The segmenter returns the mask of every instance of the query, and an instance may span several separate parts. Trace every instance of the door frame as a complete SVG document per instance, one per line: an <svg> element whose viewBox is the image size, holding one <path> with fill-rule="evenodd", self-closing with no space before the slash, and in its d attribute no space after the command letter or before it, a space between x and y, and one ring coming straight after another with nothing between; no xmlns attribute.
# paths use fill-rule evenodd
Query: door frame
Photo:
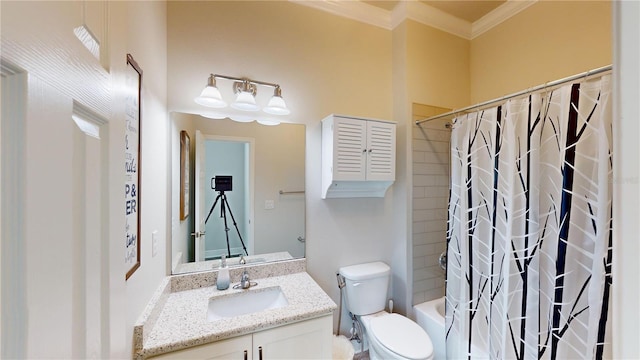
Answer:
<svg viewBox="0 0 640 360"><path fill-rule="evenodd" d="M203 139L205 141L218 141L242 143L248 145L248 156L246 166L247 168L246 177L244 184L246 194L245 201L245 217L247 220L246 226L245 245L250 256L254 254L254 228L255 220L254 222L255 207L254 203L255 191L255 139L248 137L242 137L215 135L202 133ZM195 191L200 191L202 190L196 187ZM207 252L205 244L205 254Z"/></svg>

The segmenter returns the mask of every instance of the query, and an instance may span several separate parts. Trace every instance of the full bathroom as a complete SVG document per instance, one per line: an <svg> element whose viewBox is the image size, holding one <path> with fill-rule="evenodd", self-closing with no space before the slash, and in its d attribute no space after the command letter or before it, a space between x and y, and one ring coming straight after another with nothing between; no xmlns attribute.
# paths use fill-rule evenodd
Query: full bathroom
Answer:
<svg viewBox="0 0 640 360"><path fill-rule="evenodd" d="M1 1L2 67L2 210L0 358L349 358L360 359L555 358L639 358L637 260L638 207L640 203L638 158L637 59L640 7L633 1L302 1ZM382 173L359 179L333 176L341 170L331 159L341 126L352 131L354 125L378 129L386 147ZM237 110L236 91L276 112ZM202 99L207 89L216 88L229 106L210 107ZM358 150L359 155L375 158L379 150Z"/></svg>

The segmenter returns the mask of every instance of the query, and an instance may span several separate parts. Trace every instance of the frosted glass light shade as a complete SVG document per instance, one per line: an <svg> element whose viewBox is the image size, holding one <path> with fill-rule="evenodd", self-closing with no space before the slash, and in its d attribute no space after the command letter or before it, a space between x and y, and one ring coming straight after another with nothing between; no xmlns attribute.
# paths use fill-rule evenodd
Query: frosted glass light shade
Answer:
<svg viewBox="0 0 640 360"><path fill-rule="evenodd" d="M255 111L259 110L259 106L257 105L254 97L251 93L243 91L239 91L235 102L231 104L231 107L238 110L247 111Z"/></svg>
<svg viewBox="0 0 640 360"><path fill-rule="evenodd" d="M268 104L263 110L264 112L275 115L286 115L290 114L290 110L286 106L285 102L281 96L273 95Z"/></svg>
<svg viewBox="0 0 640 360"><path fill-rule="evenodd" d="M215 108L223 108L227 106L227 104L222 98L220 91L214 86L208 86L201 92L200 96L195 98L194 101L199 104L205 106Z"/></svg>
<svg viewBox="0 0 640 360"><path fill-rule="evenodd" d="M268 126L275 126L280 124L281 123L279 120L271 119L265 119L261 118L256 121L260 124Z"/></svg>

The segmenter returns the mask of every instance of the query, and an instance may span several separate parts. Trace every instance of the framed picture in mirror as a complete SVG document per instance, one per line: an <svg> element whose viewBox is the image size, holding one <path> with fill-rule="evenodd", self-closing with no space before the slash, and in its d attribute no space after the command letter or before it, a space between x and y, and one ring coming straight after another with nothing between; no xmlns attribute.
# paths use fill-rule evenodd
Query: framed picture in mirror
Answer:
<svg viewBox="0 0 640 360"><path fill-rule="evenodd" d="M184 220L189 216L189 212L190 170L190 138L187 132L183 130L180 133L180 220Z"/></svg>

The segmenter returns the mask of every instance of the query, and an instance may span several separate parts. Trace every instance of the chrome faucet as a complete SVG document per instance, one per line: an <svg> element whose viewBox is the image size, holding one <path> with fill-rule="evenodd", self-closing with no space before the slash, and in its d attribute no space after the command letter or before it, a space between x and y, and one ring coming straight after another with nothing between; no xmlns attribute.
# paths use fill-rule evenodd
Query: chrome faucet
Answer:
<svg viewBox="0 0 640 360"><path fill-rule="evenodd" d="M250 288L251 284L250 282L249 275L246 269L245 269L241 277L240 287L243 289L247 289Z"/></svg>

